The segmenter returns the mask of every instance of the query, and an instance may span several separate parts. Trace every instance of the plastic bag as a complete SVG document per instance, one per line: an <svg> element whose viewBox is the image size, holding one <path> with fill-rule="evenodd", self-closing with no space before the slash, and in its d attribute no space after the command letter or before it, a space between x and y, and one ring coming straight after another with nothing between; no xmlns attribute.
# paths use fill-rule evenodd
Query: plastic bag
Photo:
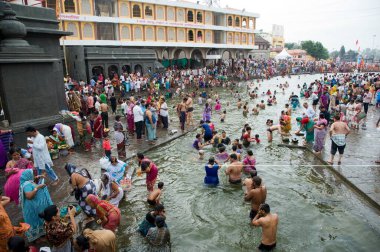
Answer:
<svg viewBox="0 0 380 252"><path fill-rule="evenodd" d="M106 170L110 165L111 163L109 159L107 159L109 158L105 156L103 157L99 160L100 166L101 168Z"/></svg>

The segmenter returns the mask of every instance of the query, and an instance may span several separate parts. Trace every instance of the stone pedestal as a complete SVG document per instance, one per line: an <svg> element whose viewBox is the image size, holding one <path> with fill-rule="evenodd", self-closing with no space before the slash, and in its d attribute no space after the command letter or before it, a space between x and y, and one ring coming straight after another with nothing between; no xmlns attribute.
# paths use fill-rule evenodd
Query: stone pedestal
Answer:
<svg viewBox="0 0 380 252"><path fill-rule="evenodd" d="M54 10L48 9L17 5L13 5L2 2L0 2L0 89L1 100L5 115L5 119L9 121L11 129L16 133L23 133L24 129L26 125L32 125L37 128L41 129L58 121L62 121L59 111L66 108L61 51L59 42L59 38L64 35L70 35L68 33L58 30L58 22L55 16Z"/></svg>

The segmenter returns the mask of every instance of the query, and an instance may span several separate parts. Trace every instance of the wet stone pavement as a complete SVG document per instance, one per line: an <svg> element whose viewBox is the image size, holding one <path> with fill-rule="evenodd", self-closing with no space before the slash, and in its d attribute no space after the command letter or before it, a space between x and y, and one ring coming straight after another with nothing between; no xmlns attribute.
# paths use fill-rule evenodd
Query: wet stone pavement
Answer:
<svg viewBox="0 0 380 252"><path fill-rule="evenodd" d="M46 179L49 191L54 204L58 206L65 206L71 203L77 203L74 197L70 195L72 189L68 182L69 178L67 173L64 168L66 163L71 163L75 165L79 168L87 168L93 179L99 179L101 175L101 170L99 162L100 158L104 156L102 148L93 147L91 152L86 152L79 146L75 147L75 151L66 156L61 156L57 159L53 160L54 164L54 169L60 180L57 186L51 186L51 181ZM144 134L141 140L137 140L136 135L132 136L129 136L128 142L130 145L126 147L126 158L125 160L128 164L128 174L133 175L134 171L137 166L134 157L138 152L145 152L159 147L159 146L184 135L194 130L193 126L186 127L184 132L181 131L178 118L173 111L170 115L169 129L167 130L160 128L157 129L157 140L155 145L149 145ZM15 226L22 220L21 209L13 203L7 205L6 210ZM112 148L112 155L117 156L116 144L113 135L113 129L111 126L109 134ZM5 183L4 171L0 171L0 180L1 188ZM114 122L115 115L109 114L109 125L112 126ZM126 126L126 121L122 120L124 126ZM174 133L171 131L177 131Z"/></svg>
<svg viewBox="0 0 380 252"><path fill-rule="evenodd" d="M347 143L341 165L337 165L338 152L335 156L335 161L333 167L336 171L340 173L359 189L379 205L380 205L380 164L376 164L375 161L380 159L380 128L375 127L380 115L380 111L375 109L375 106L370 106L367 118L366 127L365 131L361 126L359 130L352 129L346 140ZM327 161L330 157L330 150L331 142L329 138L326 138L326 142L323 154L322 155L323 159Z"/></svg>

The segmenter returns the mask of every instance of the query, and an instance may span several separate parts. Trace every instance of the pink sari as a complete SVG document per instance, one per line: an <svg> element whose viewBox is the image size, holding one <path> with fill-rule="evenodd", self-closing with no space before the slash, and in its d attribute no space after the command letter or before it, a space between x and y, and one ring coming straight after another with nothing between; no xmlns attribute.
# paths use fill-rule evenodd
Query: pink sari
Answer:
<svg viewBox="0 0 380 252"><path fill-rule="evenodd" d="M13 171L15 173L9 176L4 186L4 191L6 196L8 196L17 206L19 203L19 194L20 182L20 178L25 169L31 169L33 168L33 164L25 158L21 158L14 166L16 168L6 168L5 170L6 174L7 174Z"/></svg>

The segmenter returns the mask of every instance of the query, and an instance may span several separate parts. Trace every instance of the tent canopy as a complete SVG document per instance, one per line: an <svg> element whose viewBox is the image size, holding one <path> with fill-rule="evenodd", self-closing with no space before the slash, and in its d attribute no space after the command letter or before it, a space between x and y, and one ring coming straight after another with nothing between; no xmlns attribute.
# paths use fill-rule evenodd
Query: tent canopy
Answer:
<svg viewBox="0 0 380 252"><path fill-rule="evenodd" d="M278 60L286 59L290 59L294 58L285 50L285 47L279 54L275 56L275 59Z"/></svg>

